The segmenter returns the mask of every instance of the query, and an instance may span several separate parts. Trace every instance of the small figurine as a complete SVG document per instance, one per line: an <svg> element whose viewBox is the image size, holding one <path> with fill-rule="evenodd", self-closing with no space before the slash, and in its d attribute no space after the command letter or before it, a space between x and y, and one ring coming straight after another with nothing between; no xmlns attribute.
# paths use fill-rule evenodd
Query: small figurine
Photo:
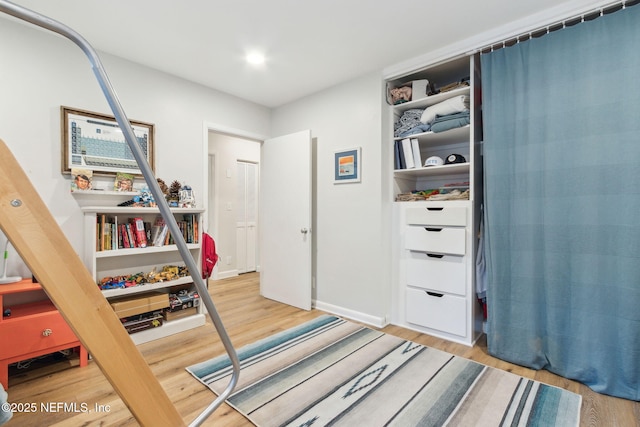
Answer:
<svg viewBox="0 0 640 427"><path fill-rule="evenodd" d="M188 185L184 185L181 189L179 193L179 207L184 208L192 208L196 207L196 203L192 188Z"/></svg>
<svg viewBox="0 0 640 427"><path fill-rule="evenodd" d="M156 203L154 198L148 187L145 187L140 190L140 195L133 198L133 199L138 206L145 207L155 207Z"/></svg>

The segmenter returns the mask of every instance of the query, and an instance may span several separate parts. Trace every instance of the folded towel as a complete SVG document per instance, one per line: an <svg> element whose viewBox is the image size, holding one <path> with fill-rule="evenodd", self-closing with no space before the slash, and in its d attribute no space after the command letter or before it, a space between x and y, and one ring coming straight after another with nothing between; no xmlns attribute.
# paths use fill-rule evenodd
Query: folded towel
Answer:
<svg viewBox="0 0 640 427"><path fill-rule="evenodd" d="M446 100L426 108L422 114L420 120L423 123L431 123L435 120L436 116L443 116L464 111L469 109L469 96L465 95L460 95Z"/></svg>
<svg viewBox="0 0 640 427"><path fill-rule="evenodd" d="M432 132L437 133L446 131L455 128L465 126L470 124L470 113L469 110L445 116L438 116L434 121L431 126Z"/></svg>

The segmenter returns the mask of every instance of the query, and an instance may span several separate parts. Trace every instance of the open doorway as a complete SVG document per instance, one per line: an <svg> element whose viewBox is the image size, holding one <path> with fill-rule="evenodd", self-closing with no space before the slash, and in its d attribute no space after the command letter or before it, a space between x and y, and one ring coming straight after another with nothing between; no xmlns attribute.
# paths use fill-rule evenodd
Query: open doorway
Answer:
<svg viewBox="0 0 640 427"><path fill-rule="evenodd" d="M217 252L220 257L213 274L214 280L230 277L249 271L259 271L258 217L259 171L261 141L247 137L232 135L209 128L208 135L208 186L209 190L208 207L209 232L215 240Z"/></svg>

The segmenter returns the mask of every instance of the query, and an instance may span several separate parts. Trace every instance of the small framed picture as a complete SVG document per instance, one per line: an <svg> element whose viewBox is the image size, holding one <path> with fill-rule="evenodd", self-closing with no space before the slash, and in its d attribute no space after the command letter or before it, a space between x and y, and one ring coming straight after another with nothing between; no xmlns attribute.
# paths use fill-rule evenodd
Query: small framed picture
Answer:
<svg viewBox="0 0 640 427"><path fill-rule="evenodd" d="M334 154L334 184L349 183L353 183L360 182L361 178L361 147L347 149L336 151Z"/></svg>

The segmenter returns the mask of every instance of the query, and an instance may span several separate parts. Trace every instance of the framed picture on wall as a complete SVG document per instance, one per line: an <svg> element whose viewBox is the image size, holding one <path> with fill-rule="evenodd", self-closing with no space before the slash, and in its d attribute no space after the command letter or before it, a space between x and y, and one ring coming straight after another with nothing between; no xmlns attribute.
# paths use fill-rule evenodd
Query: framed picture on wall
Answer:
<svg viewBox="0 0 640 427"><path fill-rule="evenodd" d="M135 175L142 175L138 165L114 116L107 115L61 106L62 147L62 173L71 173L71 169L80 168L93 171L93 175L115 175L120 172ZM154 124L131 120L130 122L139 145L153 171L154 169Z"/></svg>
<svg viewBox="0 0 640 427"><path fill-rule="evenodd" d="M361 147L356 148L347 149L336 151L334 153L334 184L361 182Z"/></svg>

